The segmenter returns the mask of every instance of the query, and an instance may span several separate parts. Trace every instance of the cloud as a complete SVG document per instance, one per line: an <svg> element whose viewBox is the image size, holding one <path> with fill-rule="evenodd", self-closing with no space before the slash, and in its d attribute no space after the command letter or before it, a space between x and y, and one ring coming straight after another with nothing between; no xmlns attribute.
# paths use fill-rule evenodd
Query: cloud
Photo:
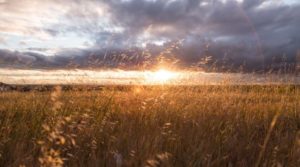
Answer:
<svg viewBox="0 0 300 167"><path fill-rule="evenodd" d="M200 35L201 38L208 37L215 39L223 37L231 38L234 40L241 38L247 40L252 37L255 38L255 33L265 38L273 38L274 34L273 33L279 29L297 28L299 21L299 11L299 6L276 5L268 7L260 8L267 1L255 0L245 1L241 4L233 0L229 0L224 2L220 1L189 0L185 1L181 0L171 1L146 1L134 0L128 1L112 0L107 2L111 10L113 10L112 16L112 20L117 22L125 28L124 32L129 33L134 36L138 36L145 31L151 26L152 28L151 35L164 36L171 39L184 38L193 35ZM289 30L286 34L286 38L293 36ZM206 2L206 5L200 5ZM267 29L269 33L265 34Z"/></svg>
<svg viewBox="0 0 300 167"><path fill-rule="evenodd" d="M0 58L2 62L1 67L11 66L16 67L26 67L29 63L31 68L69 68L72 63L79 68L141 68L148 67L147 63L152 64L159 63L159 59L174 61L181 68L199 68L207 70L222 70L225 66L229 69L238 70L242 65L249 71L257 71L271 68L274 59L278 60L278 57L288 57L284 60L291 64L295 64L295 57L300 45L300 36L299 32L300 22L299 3L288 4L282 1L262 0L246 0L242 1L230 0L97 0L89 0L85 1L77 0L70 0L60 1L56 0L42 1L23 1L11 0L0 4L1 13L0 20L0 32L11 34L24 34L33 38L57 38L64 37L71 33L76 35L78 39L83 38L88 38L86 49L71 48L65 49L60 49L50 57L44 56L42 48L38 52L10 51L3 49L0 53ZM170 46L181 40L180 45L170 50ZM148 58L143 57L145 52L149 53ZM211 60L203 66L203 60ZM18 60L13 62L9 55ZM98 59L92 63L91 59ZM26 46L30 47L30 41Z"/></svg>
<svg viewBox="0 0 300 167"><path fill-rule="evenodd" d="M6 41L7 39L3 37L0 37L0 45L6 45Z"/></svg>
<svg viewBox="0 0 300 167"><path fill-rule="evenodd" d="M95 69L112 68L135 69L139 69L146 61L147 56L141 56L142 51L136 48L129 50L113 50L108 51L102 50L86 50L76 49L64 50L59 52L54 56L47 56L34 52L22 52L6 50L0 50L0 68L15 68L28 69L32 68L37 69L66 69L83 68L88 69L92 68ZM38 50L35 47L34 50Z"/></svg>

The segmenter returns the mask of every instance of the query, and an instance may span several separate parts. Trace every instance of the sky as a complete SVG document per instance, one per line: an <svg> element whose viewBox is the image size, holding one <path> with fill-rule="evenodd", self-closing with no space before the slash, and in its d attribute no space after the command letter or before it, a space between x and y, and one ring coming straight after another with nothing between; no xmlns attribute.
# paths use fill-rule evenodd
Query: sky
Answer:
<svg viewBox="0 0 300 167"><path fill-rule="evenodd" d="M0 68L19 69L45 69L49 70L62 69L117 69L132 70L153 69L162 66L179 69L188 69L208 71L245 71L249 72L269 70L277 70L283 67L293 68L297 62L296 58L300 48L300 1L296 0L42 0L0 0Z"/></svg>

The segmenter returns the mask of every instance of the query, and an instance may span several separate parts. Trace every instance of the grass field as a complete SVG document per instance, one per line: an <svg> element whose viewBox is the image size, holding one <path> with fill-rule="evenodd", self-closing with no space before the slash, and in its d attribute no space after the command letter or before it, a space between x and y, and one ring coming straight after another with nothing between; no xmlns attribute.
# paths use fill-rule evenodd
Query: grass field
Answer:
<svg viewBox="0 0 300 167"><path fill-rule="evenodd" d="M22 92L13 91L0 93L0 166L118 166L213 166L272 166L276 167L287 166L300 166L300 87L292 86L227 86L147 86L104 87L100 90L73 90L65 91L58 87L50 91L40 92L36 91Z"/></svg>

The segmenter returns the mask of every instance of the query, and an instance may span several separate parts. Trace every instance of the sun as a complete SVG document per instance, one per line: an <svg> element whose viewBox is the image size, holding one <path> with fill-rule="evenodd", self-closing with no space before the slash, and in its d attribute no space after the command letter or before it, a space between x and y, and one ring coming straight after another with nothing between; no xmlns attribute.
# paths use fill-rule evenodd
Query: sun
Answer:
<svg viewBox="0 0 300 167"><path fill-rule="evenodd" d="M173 84L174 82L179 80L182 73L177 71L172 71L161 68L156 71L147 71L143 72L144 76L144 82L148 84Z"/></svg>
<svg viewBox="0 0 300 167"><path fill-rule="evenodd" d="M154 82L157 82L164 83L170 80L175 78L176 77L176 73L174 73L174 72L163 69L161 69L153 73L153 78L152 78Z"/></svg>

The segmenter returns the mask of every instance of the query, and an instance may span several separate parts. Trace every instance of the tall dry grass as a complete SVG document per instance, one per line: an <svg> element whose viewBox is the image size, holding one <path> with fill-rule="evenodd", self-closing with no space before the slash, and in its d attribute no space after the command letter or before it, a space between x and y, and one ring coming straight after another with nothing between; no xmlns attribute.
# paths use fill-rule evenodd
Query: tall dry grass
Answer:
<svg viewBox="0 0 300 167"><path fill-rule="evenodd" d="M0 166L179 166L279 166L300 166L300 87L288 86L202 86L188 87L180 86L116 87L105 87L101 90L93 91L88 90L72 91L64 91L58 86L51 92L6 92L0 94Z"/></svg>

